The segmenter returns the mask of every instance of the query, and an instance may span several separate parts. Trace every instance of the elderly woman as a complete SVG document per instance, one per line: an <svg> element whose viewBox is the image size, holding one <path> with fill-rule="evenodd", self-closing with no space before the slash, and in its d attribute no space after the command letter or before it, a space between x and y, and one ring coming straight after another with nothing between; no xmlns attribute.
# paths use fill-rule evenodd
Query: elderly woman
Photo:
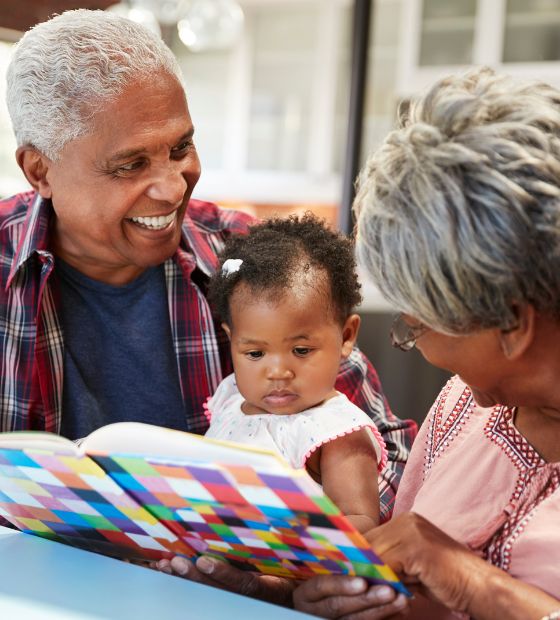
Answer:
<svg viewBox="0 0 560 620"><path fill-rule="evenodd" d="M430 363L456 373L437 399L415 443L397 497L394 521L369 533L372 545L420 594L410 604L412 618L535 619L560 617L560 300L560 92L544 84L521 84L483 69L463 76L444 79L400 114L400 128L391 133L362 173L356 202L359 257L387 299L400 311L391 333L393 344L406 351L416 346ZM362 594L350 597L350 580L328 578L303 585L295 596L299 608L330 617L381 618L395 609L369 609L365 584L353 586Z"/></svg>

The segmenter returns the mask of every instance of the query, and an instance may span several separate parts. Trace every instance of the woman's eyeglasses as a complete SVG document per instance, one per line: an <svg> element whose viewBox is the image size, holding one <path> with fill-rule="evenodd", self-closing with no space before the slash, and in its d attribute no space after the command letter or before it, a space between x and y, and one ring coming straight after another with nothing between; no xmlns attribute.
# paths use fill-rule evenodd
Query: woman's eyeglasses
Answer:
<svg viewBox="0 0 560 620"><path fill-rule="evenodd" d="M416 326L410 326L405 322L401 313L395 316L390 333L390 335L392 346L398 348L403 351L410 351L416 344L417 339L430 329L426 325L420 324Z"/></svg>

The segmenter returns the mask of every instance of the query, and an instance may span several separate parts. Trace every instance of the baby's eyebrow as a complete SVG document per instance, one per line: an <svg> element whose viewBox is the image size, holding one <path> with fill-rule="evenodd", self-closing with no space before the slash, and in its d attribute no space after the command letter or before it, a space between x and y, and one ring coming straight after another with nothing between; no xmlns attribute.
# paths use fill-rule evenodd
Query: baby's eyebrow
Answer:
<svg viewBox="0 0 560 620"><path fill-rule="evenodd" d="M286 338L283 340L286 341L307 340L311 339L310 335L303 333L304 334L300 334Z"/></svg>
<svg viewBox="0 0 560 620"><path fill-rule="evenodd" d="M240 338L239 341L240 344L262 345L264 345L268 344L267 341L258 340L246 338Z"/></svg>

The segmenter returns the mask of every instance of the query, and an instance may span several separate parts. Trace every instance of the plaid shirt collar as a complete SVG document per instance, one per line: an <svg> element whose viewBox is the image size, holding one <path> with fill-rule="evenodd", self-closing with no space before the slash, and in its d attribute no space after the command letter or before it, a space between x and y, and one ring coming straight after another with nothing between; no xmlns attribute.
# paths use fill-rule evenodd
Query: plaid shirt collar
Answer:
<svg viewBox="0 0 560 620"><path fill-rule="evenodd" d="M50 226L53 220L54 212L51 201L43 199L40 195L36 194L23 225L23 230L13 260L9 276L6 283L6 290L8 290L15 276L35 252L42 258L42 262L48 262L52 266L54 259L52 251L48 249L50 237ZM182 227L182 236L179 247L175 256L183 272L189 274L197 267L206 275L210 276L214 271L218 263L215 253L204 236L196 227L187 212L185 215Z"/></svg>
<svg viewBox="0 0 560 620"><path fill-rule="evenodd" d="M47 249L49 237L49 228L53 212L51 202L43 199L39 194L36 194L23 225L23 229L12 263L11 269L6 284L6 291L9 288L16 274L24 265L35 252L52 264L53 258L52 252Z"/></svg>

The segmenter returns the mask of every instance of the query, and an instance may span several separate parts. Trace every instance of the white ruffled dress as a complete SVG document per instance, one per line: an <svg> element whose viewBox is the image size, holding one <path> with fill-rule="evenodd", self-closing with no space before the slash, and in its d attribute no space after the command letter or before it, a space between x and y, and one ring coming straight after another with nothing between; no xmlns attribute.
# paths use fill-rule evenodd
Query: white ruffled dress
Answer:
<svg viewBox="0 0 560 620"><path fill-rule="evenodd" d="M381 435L368 415L351 402L345 395L339 393L322 404L293 415L277 415L268 413L247 415L240 409L244 399L238 390L233 373L225 378L220 384L214 395L204 404L205 411L210 423L206 436L211 438L236 442L276 451L295 468L303 468L312 453L325 444L337 438L357 431L363 428L367 429L377 455L378 471L382 470L388 460L385 444Z"/></svg>

